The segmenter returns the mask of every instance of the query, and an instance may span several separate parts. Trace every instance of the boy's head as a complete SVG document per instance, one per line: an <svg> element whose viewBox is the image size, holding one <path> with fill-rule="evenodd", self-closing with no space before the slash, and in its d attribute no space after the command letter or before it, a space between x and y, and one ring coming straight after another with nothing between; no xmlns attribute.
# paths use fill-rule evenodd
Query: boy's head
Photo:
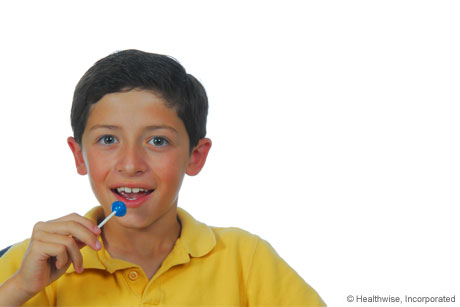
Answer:
<svg viewBox="0 0 460 307"><path fill-rule="evenodd" d="M208 102L205 90L198 80L191 75L186 73L185 69L175 60L168 56L144 52L137 50L127 50L114 53L98 61L86 72L77 85L74 94L71 112L71 123L75 140L81 145L82 137L92 105L96 103L106 94L129 91L133 89L150 90L164 99L168 107L173 108L184 124L189 138L189 148L190 152L206 134L206 121L208 109Z"/></svg>
<svg viewBox="0 0 460 307"><path fill-rule="evenodd" d="M110 204L117 199L123 201L129 209L127 215L118 222L126 227L147 227L172 210L177 204L178 194L185 174L192 175L198 174L204 165L212 142L205 137L206 130L207 100L204 89L195 78L187 74L181 65L169 57L132 50L128 50L113 54L99 61L87 71L76 87L71 116L74 137L68 137L68 143L73 153L78 173L82 175L88 175L94 193L108 215L110 211ZM174 215L168 215L174 221Z"/></svg>

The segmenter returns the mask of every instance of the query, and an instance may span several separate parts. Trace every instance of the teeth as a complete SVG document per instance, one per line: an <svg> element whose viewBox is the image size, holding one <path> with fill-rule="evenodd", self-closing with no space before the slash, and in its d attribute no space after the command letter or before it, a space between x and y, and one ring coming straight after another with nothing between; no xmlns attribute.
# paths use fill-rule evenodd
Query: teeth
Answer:
<svg viewBox="0 0 460 307"><path fill-rule="evenodd" d="M117 188L117 190L119 193L122 192L128 193L132 193L147 192L148 190L141 188L134 188L124 187L121 187Z"/></svg>

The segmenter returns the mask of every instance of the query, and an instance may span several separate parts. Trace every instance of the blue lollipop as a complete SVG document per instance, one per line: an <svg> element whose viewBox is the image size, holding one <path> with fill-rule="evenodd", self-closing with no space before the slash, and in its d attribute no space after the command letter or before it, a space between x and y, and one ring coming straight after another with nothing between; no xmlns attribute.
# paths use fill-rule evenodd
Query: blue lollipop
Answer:
<svg viewBox="0 0 460 307"><path fill-rule="evenodd" d="M100 228L106 223L115 215L119 217L121 217L125 215L127 211L126 205L122 202L120 201L116 201L114 202L113 202L111 207L112 213L103 220L98 226L98 228Z"/></svg>
<svg viewBox="0 0 460 307"><path fill-rule="evenodd" d="M119 217L121 217L125 215L127 211L126 205L122 202L120 201L117 201L113 202L111 207L112 213L115 212L116 212L115 215Z"/></svg>

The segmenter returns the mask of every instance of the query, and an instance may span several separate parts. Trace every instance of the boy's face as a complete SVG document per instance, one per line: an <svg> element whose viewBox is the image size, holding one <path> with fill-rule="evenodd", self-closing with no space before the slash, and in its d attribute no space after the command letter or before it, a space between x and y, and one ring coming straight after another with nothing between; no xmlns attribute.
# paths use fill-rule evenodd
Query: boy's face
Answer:
<svg viewBox="0 0 460 307"><path fill-rule="evenodd" d="M190 156L188 135L182 121L177 115L175 110L165 106L164 100L150 91L140 90L134 90L127 92L106 94L100 101L93 105L83 134L81 147L71 138L67 139L74 155L78 172L83 175L88 173L93 191L108 215L112 201L121 200L129 207L126 216L117 221L124 226L132 228L143 228L149 226L177 204L178 195L184 174L196 175L204 165L211 143L209 139L202 139Z"/></svg>

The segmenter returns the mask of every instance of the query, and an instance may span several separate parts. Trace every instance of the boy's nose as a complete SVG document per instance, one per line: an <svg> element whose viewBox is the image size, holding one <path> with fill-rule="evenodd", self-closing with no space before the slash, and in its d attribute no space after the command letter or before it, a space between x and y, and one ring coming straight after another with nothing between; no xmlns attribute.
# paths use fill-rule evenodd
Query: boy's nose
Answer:
<svg viewBox="0 0 460 307"><path fill-rule="evenodd" d="M116 170L121 173L127 176L133 176L137 174L143 173L147 170L148 166L145 160L145 153L143 149L136 146L126 146L120 150L120 155L117 162L116 166Z"/></svg>

